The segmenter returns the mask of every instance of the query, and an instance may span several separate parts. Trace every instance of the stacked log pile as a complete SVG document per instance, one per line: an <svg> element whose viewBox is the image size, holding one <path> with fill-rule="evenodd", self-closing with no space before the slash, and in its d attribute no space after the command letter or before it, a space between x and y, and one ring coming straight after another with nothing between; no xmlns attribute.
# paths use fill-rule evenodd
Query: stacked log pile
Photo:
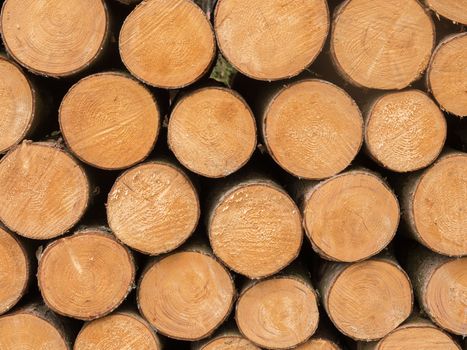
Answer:
<svg viewBox="0 0 467 350"><path fill-rule="evenodd" d="M458 0L32 0L2 0L0 20L0 350L34 349L41 350L231 350L286 349L309 350L465 350L467 331L467 36L467 0Z"/></svg>

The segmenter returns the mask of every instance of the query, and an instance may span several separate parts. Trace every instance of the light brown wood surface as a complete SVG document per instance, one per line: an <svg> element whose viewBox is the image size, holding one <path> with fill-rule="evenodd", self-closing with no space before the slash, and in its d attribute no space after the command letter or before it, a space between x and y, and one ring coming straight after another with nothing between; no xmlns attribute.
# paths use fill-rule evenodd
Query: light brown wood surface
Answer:
<svg viewBox="0 0 467 350"><path fill-rule="evenodd" d="M200 206L197 193L191 181L179 167L167 161L153 161L151 162L143 163L123 173L116 181L108 195L107 208L107 215L109 226L118 238L118 239L132 248L146 254L155 255L170 251L181 245L193 232L197 225L200 214Z"/></svg>
<svg viewBox="0 0 467 350"><path fill-rule="evenodd" d="M378 176L366 170L354 170L346 172L314 185L312 184L304 191L303 216L304 227L315 251L319 253L325 259L347 262L362 260L378 253L394 238L399 221L399 205L395 196L386 183Z"/></svg>
<svg viewBox="0 0 467 350"><path fill-rule="evenodd" d="M137 163L146 158L153 148L159 132L160 116L158 104L148 89L142 84L124 74L112 72L106 72L89 76L81 80L70 89L62 101L59 112L59 120L62 134L70 150L83 161L93 166L104 169L122 169Z"/></svg>
<svg viewBox="0 0 467 350"><path fill-rule="evenodd" d="M126 19L121 29L119 40L119 47L122 60L129 71L139 79L150 85L163 88L181 88L194 82L206 73L215 56L215 38L211 25L203 11L192 0L153 0L140 3Z"/></svg>
<svg viewBox="0 0 467 350"><path fill-rule="evenodd" d="M434 11L438 14L456 23L467 25L467 0L425 0L426 4Z"/></svg>
<svg viewBox="0 0 467 350"><path fill-rule="evenodd" d="M298 2L283 0L264 1L260 0L219 0L214 14L214 24L219 47L223 54L238 71L255 79L272 81L297 75L312 63L323 47L329 28L329 13L326 1L322 0L306 0Z"/></svg>
<svg viewBox="0 0 467 350"><path fill-rule="evenodd" d="M450 113L460 117L467 116L467 95L465 92L467 89L467 33L463 32L448 37L442 40L437 47L432 57L427 74L427 82L428 88L443 109Z"/></svg>
<svg viewBox="0 0 467 350"><path fill-rule="evenodd" d="M366 147L370 155L381 165L393 171L400 172L414 171L430 165L439 155L445 142L447 131L447 125L443 114L436 104L423 91L410 89L400 92L390 92L379 97L372 103L366 115L365 140Z"/></svg>
<svg viewBox="0 0 467 350"><path fill-rule="evenodd" d="M416 0L346 0L335 10L331 35L331 57L337 69L345 79L358 86L377 89L401 89L407 86L421 75L428 64L435 41L435 30L433 22L420 3Z"/></svg>
<svg viewBox="0 0 467 350"><path fill-rule="evenodd" d="M297 347L296 350L341 350L341 348L333 342L327 339L317 338L319 339L311 339L305 343Z"/></svg>
<svg viewBox="0 0 467 350"><path fill-rule="evenodd" d="M51 243L44 251L40 257L37 277L42 296L46 304L53 310L62 315L84 320L92 320L106 315L119 306L132 289L135 277L135 267L132 255L128 249L116 241L111 234L99 229L84 229L71 236L59 239Z"/></svg>
<svg viewBox="0 0 467 350"><path fill-rule="evenodd" d="M196 173L204 176L216 178L226 176L236 171L248 161L256 147L256 124L253 114L243 98L234 91L226 88L211 86L196 90L182 97L172 110L168 126L168 143L178 160L186 167Z"/></svg>
<svg viewBox="0 0 467 350"><path fill-rule="evenodd" d="M218 333L208 340L193 344L191 348L193 350L261 350L257 346L244 337L235 329L229 329L227 330L217 332Z"/></svg>
<svg viewBox="0 0 467 350"><path fill-rule="evenodd" d="M32 72L46 76L61 77L72 75L86 68L98 58L102 52L109 31L107 10L103 0L51 0L47 1L25 0L6 0L3 5L1 16L2 37L5 47L10 55L22 65Z"/></svg>
<svg viewBox="0 0 467 350"><path fill-rule="evenodd" d="M90 194L89 184L86 175L81 167L69 154L62 150L58 144L41 142L35 143L25 141L11 150L0 162L0 202L9 204L0 206L0 220L11 230L23 236L34 239L46 239L59 236L74 226L84 213L88 205Z"/></svg>

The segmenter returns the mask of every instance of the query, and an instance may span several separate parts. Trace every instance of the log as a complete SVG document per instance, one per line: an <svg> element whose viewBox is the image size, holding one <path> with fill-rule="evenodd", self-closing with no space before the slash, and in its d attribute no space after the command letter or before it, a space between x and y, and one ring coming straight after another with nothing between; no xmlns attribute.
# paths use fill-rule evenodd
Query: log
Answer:
<svg viewBox="0 0 467 350"><path fill-rule="evenodd" d="M240 349L245 350L261 350L257 346L244 337L239 332L236 327L231 327L230 325L225 327L225 329L218 330L213 336L206 340L201 341L196 343L192 343L191 350L236 350Z"/></svg>
<svg viewBox="0 0 467 350"><path fill-rule="evenodd" d="M116 181L108 195L107 206L107 218L110 227L119 240L133 249L145 254L156 255L173 250L186 241L196 228L200 214L200 206L198 196L193 184L184 172L172 162L164 160L160 160L143 163L130 169L122 174Z"/></svg>
<svg viewBox="0 0 467 350"><path fill-rule="evenodd" d="M280 0L267 1L251 0L218 0L214 15L214 26L220 50L226 59L240 72L254 79L270 81L287 78L297 75L309 66L320 52L323 46L329 30L329 11L325 0L310 0L295 2Z"/></svg>
<svg viewBox="0 0 467 350"><path fill-rule="evenodd" d="M301 190L303 221L305 230L314 250L324 259L345 262L353 262L365 259L378 253L388 245L395 235L399 222L399 205L396 197L389 187L378 175L367 170L361 169L342 173L322 182L309 182Z"/></svg>
<svg viewBox="0 0 467 350"><path fill-rule="evenodd" d="M294 349L298 350L343 350L342 343L339 338L339 332L334 328L324 313L320 313L319 323L319 327L310 339L301 345Z"/></svg>
<svg viewBox="0 0 467 350"><path fill-rule="evenodd" d="M365 138L366 150L373 159L381 165L390 170L397 172L408 172L418 170L427 166L434 162L441 152L446 138L447 130L446 121L443 114L436 104L423 91L411 89L400 92L393 92L387 93L373 100L365 114Z"/></svg>
<svg viewBox="0 0 467 350"><path fill-rule="evenodd" d="M435 41L435 27L430 17L418 1L414 0L347 0L340 5L335 11L331 36L331 58L338 72L349 82L359 87L388 90L395 89L401 89L418 79L427 67Z"/></svg>
<svg viewBox="0 0 467 350"><path fill-rule="evenodd" d="M363 139L363 120L359 109L352 98L343 90L332 83L321 80L309 79L285 85L276 93L272 92L260 103L258 115L260 119L259 125L264 143L271 157L285 170L298 177L308 179L321 179L329 177L345 169L355 157L361 146Z"/></svg>
<svg viewBox="0 0 467 350"><path fill-rule="evenodd" d="M42 304L29 304L7 315L0 316L0 349L5 350L33 349L72 350L72 345L71 334L64 320L53 313Z"/></svg>
<svg viewBox="0 0 467 350"><path fill-rule="evenodd" d="M145 159L152 150L158 137L161 114L157 101L145 86L126 74L114 72L106 72L88 76L73 85L64 98L59 108L59 120L61 132L68 147L78 158L92 166L103 169L110 170L127 168Z"/></svg>
<svg viewBox="0 0 467 350"><path fill-rule="evenodd" d="M100 57L108 40L109 34L108 12L103 0L55 0L46 2L33 0L5 0L0 17L3 41L7 52L18 62L27 69L36 74L58 78L73 75L86 69Z"/></svg>
<svg viewBox="0 0 467 350"><path fill-rule="evenodd" d="M31 278L33 274L32 257L30 253L25 247L21 241L12 234L0 226L0 277L1 281L0 296L0 315L9 311L23 296L26 292Z"/></svg>
<svg viewBox="0 0 467 350"><path fill-rule="evenodd" d="M195 246L179 251L154 260L148 264L142 274L137 293L137 301L140 312L147 321L162 334L174 339L194 341L208 337L221 325L231 312L235 296L235 288L232 278L229 273L211 254L209 250L203 246Z"/></svg>
<svg viewBox="0 0 467 350"><path fill-rule="evenodd" d="M89 228L77 231L74 235L56 240L47 246L40 257L37 277L40 290L44 301L50 309L64 316L85 320L92 320L107 315L121 304L133 287L135 276L135 266L131 252L125 247L116 241L111 234L102 229Z"/></svg>
<svg viewBox="0 0 467 350"><path fill-rule="evenodd" d="M214 33L205 13L192 0L153 0L151 1L144 1L135 8L126 19L121 29L119 40L119 47L122 60L129 71L140 80L152 86L170 89L181 88L191 84L203 76L207 72L214 60L216 49Z"/></svg>
<svg viewBox="0 0 467 350"><path fill-rule="evenodd" d="M425 3L434 11L438 14L456 23L467 25L467 0L425 0Z"/></svg>
<svg viewBox="0 0 467 350"><path fill-rule="evenodd" d="M0 202L9 204L0 206L0 220L11 230L25 237L33 239L48 239L62 235L78 222L87 208L90 198L90 186L84 171L76 161L56 143L23 141L20 145L16 146L5 156L0 160Z"/></svg>
<svg viewBox="0 0 467 350"><path fill-rule="evenodd" d="M86 323L78 334L74 344L74 350L118 350L125 349L158 350L162 349L159 338L148 322L143 319L136 310L124 310L117 311L105 317Z"/></svg>
<svg viewBox="0 0 467 350"><path fill-rule="evenodd" d="M275 274L286 266L297 257L302 243L302 233L300 213L294 202L284 190L274 182L259 176L253 176L246 179L236 179L217 189L211 196L206 214L206 224L211 245L215 255L220 259L232 270L254 280Z"/></svg>
<svg viewBox="0 0 467 350"><path fill-rule="evenodd" d="M452 35L445 38L439 43L433 54L426 76L427 87L431 92L442 108L448 112L461 118L467 115L467 97L465 93L466 78L467 72L467 33L463 32L458 34Z"/></svg>
<svg viewBox="0 0 467 350"><path fill-rule="evenodd" d="M168 127L168 145L180 162L188 169L200 175L213 178L225 177L241 168L250 158L256 147L256 124L252 111L240 95L231 89L215 86L208 86L183 95L173 108L170 117Z"/></svg>
<svg viewBox="0 0 467 350"><path fill-rule="evenodd" d="M440 157L432 166L420 173L413 175L406 180L402 190L401 201L402 211L407 227L413 238L430 249L440 254L451 256L462 256L467 254L467 211L466 207L467 199L466 185L467 159L467 154L459 152L449 152Z"/></svg>
<svg viewBox="0 0 467 350"><path fill-rule="evenodd" d="M239 296L236 308L235 317L240 332L251 341L262 348L275 349L286 349L294 347L303 343L309 339L317 329L319 318L316 293L305 273L297 273L291 274L286 273L262 281L251 281L245 285Z"/></svg>
<svg viewBox="0 0 467 350"><path fill-rule="evenodd" d="M467 257L455 259L436 254L425 248L419 246L415 249L412 249L409 255L407 265L407 271L410 275L419 304L432 321L449 332L463 336L467 336L467 330L465 300L467 293Z"/></svg>
<svg viewBox="0 0 467 350"><path fill-rule="evenodd" d="M330 340L325 338L313 338L301 345L294 349L297 350L341 350L342 348L337 345L337 344Z"/></svg>
<svg viewBox="0 0 467 350"><path fill-rule="evenodd" d="M385 336L408 318L412 311L413 298L410 280L400 266L392 258L380 256L369 260L351 264L335 263L325 263L321 270L322 276L318 283L319 290L324 307L330 319L340 332L355 340L368 341L377 340Z"/></svg>

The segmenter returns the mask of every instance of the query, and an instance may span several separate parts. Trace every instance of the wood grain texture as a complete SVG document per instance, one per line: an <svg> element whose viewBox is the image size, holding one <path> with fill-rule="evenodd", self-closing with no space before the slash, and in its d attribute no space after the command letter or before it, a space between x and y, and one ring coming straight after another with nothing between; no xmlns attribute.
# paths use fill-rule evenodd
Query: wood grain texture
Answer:
<svg viewBox="0 0 467 350"><path fill-rule="evenodd" d="M456 23L467 25L467 0L425 0L425 3L434 11L438 14Z"/></svg>
<svg viewBox="0 0 467 350"><path fill-rule="evenodd" d="M229 325L224 328L219 330L210 338L206 340L196 343L192 343L191 350L239 350L237 349L246 350L261 350L257 346L241 335L237 329L229 324Z"/></svg>
<svg viewBox="0 0 467 350"><path fill-rule="evenodd" d="M296 350L341 350L341 348L333 342L330 340L322 338L317 338L319 339L311 339L305 343L297 347Z"/></svg>

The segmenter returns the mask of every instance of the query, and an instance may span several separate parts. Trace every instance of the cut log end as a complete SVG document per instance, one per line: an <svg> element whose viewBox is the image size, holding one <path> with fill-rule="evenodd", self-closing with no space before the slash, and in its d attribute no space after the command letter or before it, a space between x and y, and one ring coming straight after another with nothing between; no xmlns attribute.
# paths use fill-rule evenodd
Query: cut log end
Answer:
<svg viewBox="0 0 467 350"><path fill-rule="evenodd" d="M131 247L146 254L155 255L170 251L181 245L193 232L197 225L200 214L200 206L197 194L191 182L185 174L175 166L160 161L141 164L129 170L119 177L109 193L107 205L108 224L119 240Z"/></svg>
<svg viewBox="0 0 467 350"><path fill-rule="evenodd" d="M60 125L63 136L71 151L83 161L93 166L104 169L120 169L128 167L142 160L151 152L158 136L160 115L157 103L152 95L143 85L131 78L119 73L100 73L85 78L73 86L64 98L60 107L59 116Z"/></svg>
<svg viewBox="0 0 467 350"><path fill-rule="evenodd" d="M195 341L207 337L224 321L230 312L234 300L235 290L231 277L225 268L212 257L200 252L188 251L172 254L153 263L143 274L138 291L138 305L143 316L161 333L175 339Z"/></svg>
<svg viewBox="0 0 467 350"><path fill-rule="evenodd" d="M445 255L454 256L461 256L467 254L467 212L467 205L465 189L467 185L467 155L462 153L454 153L443 157L438 161L422 175L416 187L412 197L413 201L409 221L418 240L432 250Z"/></svg>
<svg viewBox="0 0 467 350"><path fill-rule="evenodd" d="M456 23L467 25L467 0L425 0L428 6L434 11L440 15Z"/></svg>
<svg viewBox="0 0 467 350"><path fill-rule="evenodd" d="M417 0L347 0L338 9L334 18L331 42L331 56L340 73L353 84L369 88L384 89L401 89L407 86L421 75L428 64L435 41L434 23Z"/></svg>
<svg viewBox="0 0 467 350"><path fill-rule="evenodd" d="M62 315L84 320L89 320L104 316L120 305L132 288L135 276L135 266L130 252L109 234L102 231L90 229L79 232L73 236L60 239L55 241L46 248L39 261L38 276L39 287L44 300L51 309Z"/></svg>
<svg viewBox="0 0 467 350"><path fill-rule="evenodd" d="M436 49L433 55L427 74L428 87L431 91L436 99L443 109L459 117L463 117L467 116L467 81L466 77L467 75L467 33L461 33L449 37L441 42Z"/></svg>
<svg viewBox="0 0 467 350"><path fill-rule="evenodd" d="M182 98L172 111L168 127L168 142L170 147L179 161L190 170L201 175L215 178L227 176L240 168L248 161L256 147L256 124L252 113L245 101L232 90L216 87L208 87L193 92Z"/></svg>
<svg viewBox="0 0 467 350"><path fill-rule="evenodd" d="M2 287L0 289L0 315L11 309L19 300L24 294L28 285L30 273L30 268L29 259L25 250L20 242L11 234L0 227L0 269L1 283Z"/></svg>
<svg viewBox="0 0 467 350"><path fill-rule="evenodd" d="M214 59L215 53L215 39L211 25L203 11L194 3L190 0L174 0L169 3L165 0L142 1L124 21L120 34L119 43L121 57L123 62L130 72L143 81L153 86L172 89L186 86L196 81L206 73Z"/></svg>
<svg viewBox="0 0 467 350"><path fill-rule="evenodd" d="M254 284L241 293L236 308L236 322L241 333L260 347L278 349L288 349L304 342L315 332L318 324L319 317L316 294L311 286L299 279L291 277L277 277Z"/></svg>
<svg viewBox="0 0 467 350"><path fill-rule="evenodd" d="M57 77L68 76L78 72L90 65L100 54L107 36L108 28L108 18L106 8L102 0L56 0L44 2L39 2L35 0L6 0L3 6L1 17L2 34L7 51L21 64L33 72L38 74Z"/></svg>
<svg viewBox="0 0 467 350"><path fill-rule="evenodd" d="M322 179L336 174L348 166L360 149L363 139L363 120L359 109L350 96L343 90L331 83L319 80L306 80L285 87L272 99L263 115L263 120L262 124L264 141L271 155L280 166L289 172L301 178L314 179Z"/></svg>
<svg viewBox="0 0 467 350"><path fill-rule="evenodd" d="M35 116L35 97L34 92L27 78L17 66L0 55L0 113L1 117L0 122L0 154L5 152L26 137L32 127Z"/></svg>
<svg viewBox="0 0 467 350"><path fill-rule="evenodd" d="M34 239L47 239L61 235L73 226L79 220L86 210L89 200L90 192L88 180L82 168L65 152L55 145L46 143L33 143L26 141L10 151L0 162L0 202L10 204L0 206L0 220L13 231L23 236Z"/></svg>
<svg viewBox="0 0 467 350"><path fill-rule="evenodd" d="M227 265L233 270L250 278L259 278L274 274L286 266L298 255L302 240L301 220L299 211L292 199L281 189L277 185L258 181L237 184L221 198L213 212L208 226L211 245L215 254Z"/></svg>
<svg viewBox="0 0 467 350"><path fill-rule="evenodd" d="M329 15L326 0L306 0L298 3L284 0L263 1L253 0L220 0L217 5L215 13L215 27L218 43L221 51L237 70L255 79L264 80L277 80L297 75L312 63L323 47L329 28Z"/></svg>
<svg viewBox="0 0 467 350"><path fill-rule="evenodd" d="M401 92L389 93L377 99L370 108L366 119L365 140L368 152L375 160L388 169L398 172L406 172L418 170L431 164L439 155L445 142L447 130L446 122L443 114L436 104L424 93L418 90L408 90Z"/></svg>
<svg viewBox="0 0 467 350"><path fill-rule="evenodd" d="M365 171L351 171L332 178L312 188L311 193L305 194L304 213L304 226L315 250L326 259L347 262L362 260L378 253L391 241L395 234L399 221L399 206L396 197L384 182L378 177Z"/></svg>
<svg viewBox="0 0 467 350"><path fill-rule="evenodd" d="M131 344L131 349L160 350L161 346L157 335L148 323L134 312L118 312L91 322L85 325L78 335L74 345L74 350L119 350L127 348Z"/></svg>
<svg viewBox="0 0 467 350"><path fill-rule="evenodd" d="M236 350L240 349L245 350L261 350L248 340L239 335L235 336L236 335L226 335L224 336L217 337L200 348L200 350Z"/></svg>
<svg viewBox="0 0 467 350"><path fill-rule="evenodd" d="M336 344L332 341L327 339L318 338L316 339L311 339L305 343L298 347L294 349L296 350L341 350L341 348Z"/></svg>

